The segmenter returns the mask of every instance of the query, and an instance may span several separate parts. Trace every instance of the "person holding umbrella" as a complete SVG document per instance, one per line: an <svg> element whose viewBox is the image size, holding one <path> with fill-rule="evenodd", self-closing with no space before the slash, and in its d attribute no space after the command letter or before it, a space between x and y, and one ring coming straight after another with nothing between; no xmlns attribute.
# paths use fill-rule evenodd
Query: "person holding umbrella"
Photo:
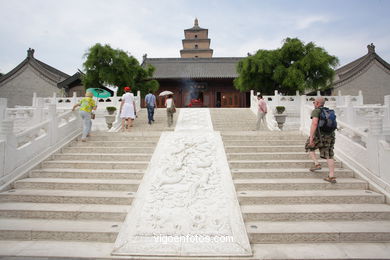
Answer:
<svg viewBox="0 0 390 260"><path fill-rule="evenodd" d="M91 97L93 97L93 93L89 91L87 91L84 98L81 99L79 103L74 105L72 109L72 111L74 111L76 107L80 106L79 112L81 117L83 121L83 129L81 141L86 143L86 137L89 137L90 135L91 128L92 124L91 118L92 112L92 110L96 110L96 105L95 100Z"/></svg>
<svg viewBox="0 0 390 260"><path fill-rule="evenodd" d="M122 122L121 131L125 131L126 127L130 132L130 127L132 127L133 120L135 119L135 105L134 96L131 92L131 88L129 87L124 87L125 94L123 94L121 103L120 108L120 116L122 120ZM127 122L126 126L125 127L125 122Z"/></svg>
<svg viewBox="0 0 390 260"><path fill-rule="evenodd" d="M165 102L165 106L167 109L167 119L168 127L171 127L173 123L173 115L176 111L175 105L173 99L173 95L171 94L169 94Z"/></svg>

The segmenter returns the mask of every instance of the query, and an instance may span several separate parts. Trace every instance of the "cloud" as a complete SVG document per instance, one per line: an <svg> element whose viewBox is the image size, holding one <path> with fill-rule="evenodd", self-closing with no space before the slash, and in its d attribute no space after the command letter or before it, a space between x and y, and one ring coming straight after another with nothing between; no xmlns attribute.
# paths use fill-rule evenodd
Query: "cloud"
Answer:
<svg viewBox="0 0 390 260"><path fill-rule="evenodd" d="M296 27L301 30L306 29L316 24L320 23L325 24L329 22L331 20L330 17L323 15L311 15L313 16L309 16L302 18L297 17L296 20Z"/></svg>

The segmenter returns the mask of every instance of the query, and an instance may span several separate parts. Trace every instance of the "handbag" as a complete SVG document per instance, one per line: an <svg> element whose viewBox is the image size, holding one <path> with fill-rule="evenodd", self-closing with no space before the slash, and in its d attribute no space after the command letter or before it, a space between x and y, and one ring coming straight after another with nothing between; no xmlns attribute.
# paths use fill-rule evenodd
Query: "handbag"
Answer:
<svg viewBox="0 0 390 260"><path fill-rule="evenodd" d="M91 113L91 119L95 119L95 113Z"/></svg>

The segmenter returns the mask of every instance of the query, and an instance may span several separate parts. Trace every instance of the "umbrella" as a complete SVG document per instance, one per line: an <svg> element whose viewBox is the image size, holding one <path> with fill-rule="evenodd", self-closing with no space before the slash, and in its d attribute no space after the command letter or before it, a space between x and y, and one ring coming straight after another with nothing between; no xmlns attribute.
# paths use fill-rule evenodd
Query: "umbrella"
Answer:
<svg viewBox="0 0 390 260"><path fill-rule="evenodd" d="M159 96L173 95L173 92L169 91L164 91L160 93Z"/></svg>
<svg viewBox="0 0 390 260"><path fill-rule="evenodd" d="M104 89L98 88L89 88L85 91L90 92L92 92L95 97L100 98L106 98L111 96L111 93Z"/></svg>

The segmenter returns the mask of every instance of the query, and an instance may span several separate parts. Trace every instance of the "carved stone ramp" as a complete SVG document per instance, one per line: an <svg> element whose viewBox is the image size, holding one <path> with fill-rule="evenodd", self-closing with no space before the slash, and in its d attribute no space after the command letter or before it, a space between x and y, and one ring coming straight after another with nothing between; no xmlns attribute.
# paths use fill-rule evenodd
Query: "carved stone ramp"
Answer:
<svg viewBox="0 0 390 260"><path fill-rule="evenodd" d="M174 133L163 133L160 139L138 191L132 207L122 227L114 246L113 255L205 256L248 256L252 255L251 249L239 206L231 175L220 135L213 131L209 109L181 109Z"/></svg>

